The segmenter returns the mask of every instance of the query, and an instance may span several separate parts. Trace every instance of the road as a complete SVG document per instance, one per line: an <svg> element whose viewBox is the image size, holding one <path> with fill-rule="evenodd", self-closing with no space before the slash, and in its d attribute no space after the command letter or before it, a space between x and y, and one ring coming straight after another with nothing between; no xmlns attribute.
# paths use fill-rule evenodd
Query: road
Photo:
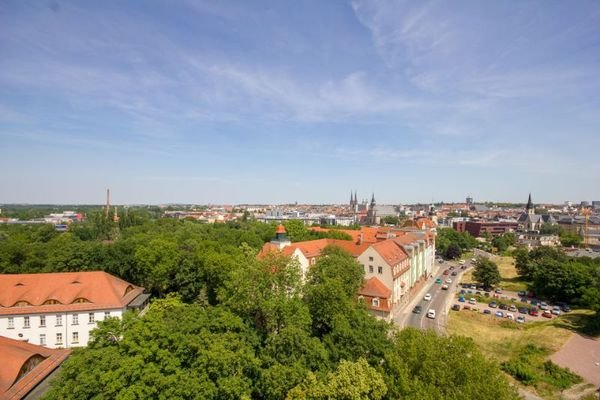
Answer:
<svg viewBox="0 0 600 400"><path fill-rule="evenodd" d="M470 262L467 262L465 270L460 269L457 263L452 262L448 262L441 265L439 271L439 276L441 276L444 283L446 278L452 279L452 283L448 284L448 290L441 290L442 285L435 284L435 280L438 276L434 276L421 292L417 295L419 299L408 306L406 312L408 313L403 320L402 326L409 326L421 329L432 329L440 333L444 333L447 321L448 311L455 297L458 283L462 274L471 267ZM454 270L458 272L458 276L444 275L441 273L450 266L454 266ZM436 312L436 319L427 318L426 314L429 309L434 309ZM418 314L412 313L413 307L418 304L422 306L422 313ZM431 301L425 301L423 297L425 293L430 293L432 297Z"/></svg>

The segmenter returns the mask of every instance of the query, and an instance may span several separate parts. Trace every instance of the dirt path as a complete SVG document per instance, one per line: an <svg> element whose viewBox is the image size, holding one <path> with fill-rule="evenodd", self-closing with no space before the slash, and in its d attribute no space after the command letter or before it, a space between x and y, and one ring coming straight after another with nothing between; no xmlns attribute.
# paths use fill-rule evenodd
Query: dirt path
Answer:
<svg viewBox="0 0 600 400"><path fill-rule="evenodd" d="M575 333L560 350L551 356L551 360L560 366L568 368L582 377L585 381L594 385L600 388L600 340L584 336Z"/></svg>

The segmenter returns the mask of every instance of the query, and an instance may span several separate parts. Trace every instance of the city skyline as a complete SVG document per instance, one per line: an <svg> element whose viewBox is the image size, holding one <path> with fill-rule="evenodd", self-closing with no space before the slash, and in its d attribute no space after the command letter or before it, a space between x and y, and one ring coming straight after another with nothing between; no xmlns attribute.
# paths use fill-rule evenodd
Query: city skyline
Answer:
<svg viewBox="0 0 600 400"><path fill-rule="evenodd" d="M101 204L106 186L111 188L115 204L220 204L347 203L350 189L369 199L372 192L380 204L447 202L463 202L467 194L482 200L523 203L531 191L534 203L555 203L600 200L597 174L600 118L600 6L597 2L559 3L478 3L410 2L362 1L318 2L149 2L139 3L75 1L34 2L8 1L0 4L0 125L3 153L0 159L0 203L61 204Z"/></svg>

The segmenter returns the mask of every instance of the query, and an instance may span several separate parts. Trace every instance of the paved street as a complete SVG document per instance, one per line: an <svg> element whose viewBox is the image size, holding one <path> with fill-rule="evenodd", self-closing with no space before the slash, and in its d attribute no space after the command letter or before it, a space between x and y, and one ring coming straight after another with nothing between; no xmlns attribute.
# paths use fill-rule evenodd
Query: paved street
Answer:
<svg viewBox="0 0 600 400"><path fill-rule="evenodd" d="M420 292L415 295L415 299L408 304L400 315L396 319L396 323L402 327L409 326L421 329L433 329L440 333L444 333L447 321L447 316L455 294L460 277L465 270L461 270L457 262L446 262L442 264L436 264L437 274L434 274ZM443 271L449 268L454 265L454 269L458 272L458 276L442 275ZM448 291L440 289L448 276L453 281L449 285ZM436 319L431 319L426 316L429 309L436 310ZM422 311L419 315L411 312L417 304L422 306ZM423 298L426 293L430 293L433 298L429 301L425 301ZM442 277L443 283L439 284L434 283L437 277ZM471 267L470 262L467 262L467 270Z"/></svg>

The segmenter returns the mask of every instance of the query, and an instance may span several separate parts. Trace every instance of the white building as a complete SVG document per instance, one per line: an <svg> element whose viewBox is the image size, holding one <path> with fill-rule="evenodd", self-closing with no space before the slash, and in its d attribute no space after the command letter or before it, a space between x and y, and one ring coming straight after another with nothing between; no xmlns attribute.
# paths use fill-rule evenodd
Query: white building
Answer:
<svg viewBox="0 0 600 400"><path fill-rule="evenodd" d="M25 274L10 274L0 275L0 336L6 337L52 348L65 348L87 346L90 331L96 327L97 322L110 317L120 318L127 309L143 310L148 304L149 295L142 293L144 289L131 284L102 271L82 272Z"/></svg>

